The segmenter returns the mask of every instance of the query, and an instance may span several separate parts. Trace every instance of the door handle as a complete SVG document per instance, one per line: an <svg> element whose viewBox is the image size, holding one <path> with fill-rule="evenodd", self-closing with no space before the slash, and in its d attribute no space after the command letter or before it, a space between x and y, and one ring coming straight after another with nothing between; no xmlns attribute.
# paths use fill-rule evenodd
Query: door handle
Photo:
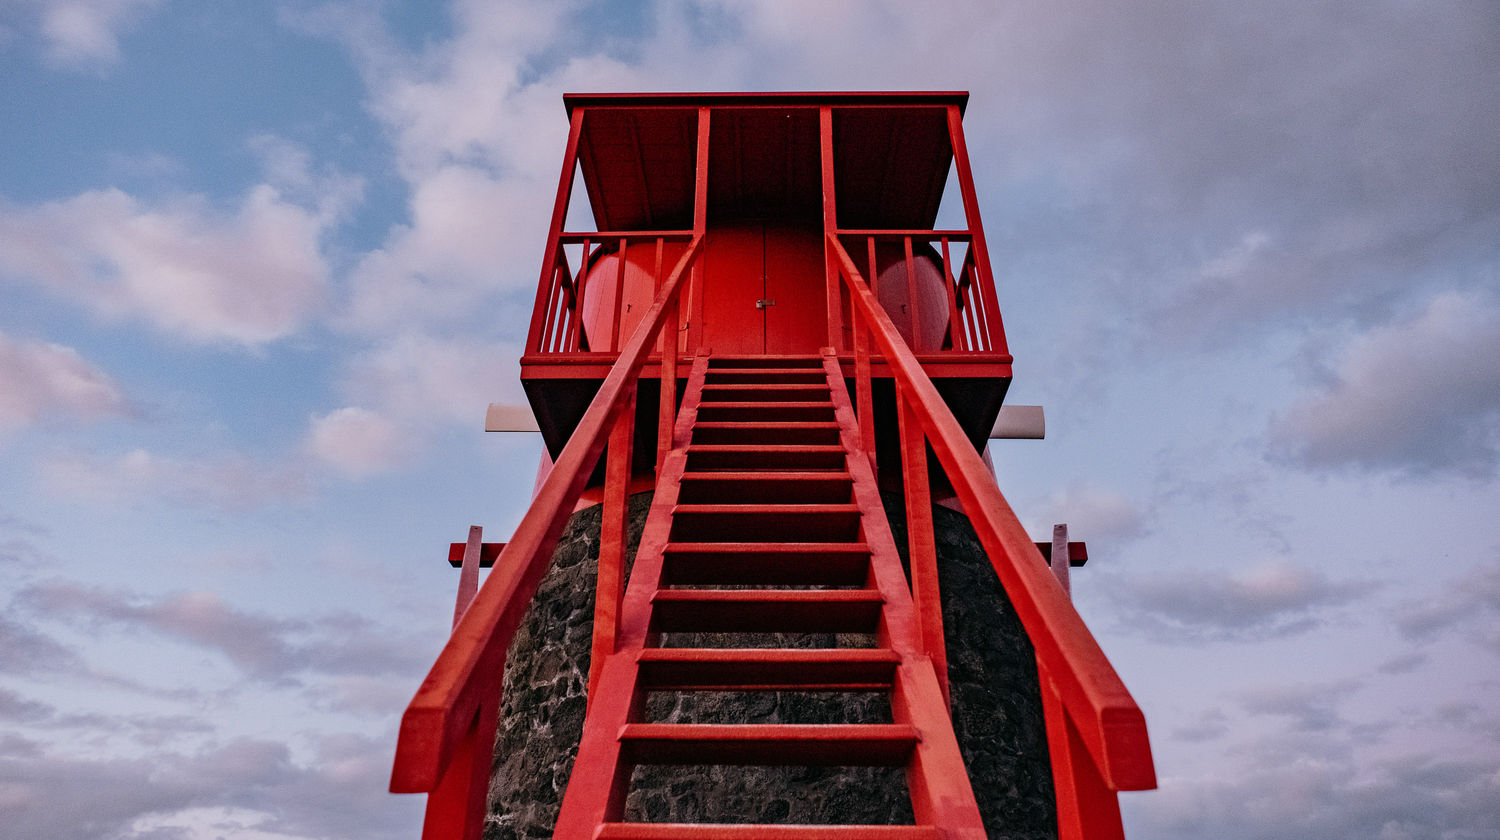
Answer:
<svg viewBox="0 0 1500 840"><path fill-rule="evenodd" d="M776 305L776 301L773 299L760 299L755 302L755 307L758 309L764 309L770 306Z"/></svg>

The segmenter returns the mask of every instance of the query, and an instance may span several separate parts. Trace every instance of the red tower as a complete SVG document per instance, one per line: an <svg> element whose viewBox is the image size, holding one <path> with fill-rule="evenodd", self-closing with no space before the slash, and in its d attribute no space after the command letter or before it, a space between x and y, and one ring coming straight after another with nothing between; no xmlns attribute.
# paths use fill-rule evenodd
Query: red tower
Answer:
<svg viewBox="0 0 1500 840"><path fill-rule="evenodd" d="M947 655L933 526L934 496L962 510L1034 648L1061 838L1121 836L1116 792L1155 786L1143 717L1001 494L981 456L1012 373L962 130L963 93L778 93L565 95L570 129L522 367L522 380L550 457L530 509L497 558L472 539L465 550L466 579L483 559L494 566L403 718L391 790L430 793L424 838L480 836L506 651L543 578L569 515L590 501L603 504L586 715L555 836L575 838L983 837L984 829L950 719ZM699 825L624 821L632 768L641 765L879 765L904 767L913 820L910 826ZM870 693L890 700L889 723L663 723L642 717L651 692L800 691ZM725 646L726 634L864 634L869 647ZM881 502L882 489L905 497L908 563L904 568ZM627 495L654 492L635 556L627 557ZM595 225L590 230L564 230L576 172L582 175ZM954 230L934 227L951 169L966 223Z"/></svg>

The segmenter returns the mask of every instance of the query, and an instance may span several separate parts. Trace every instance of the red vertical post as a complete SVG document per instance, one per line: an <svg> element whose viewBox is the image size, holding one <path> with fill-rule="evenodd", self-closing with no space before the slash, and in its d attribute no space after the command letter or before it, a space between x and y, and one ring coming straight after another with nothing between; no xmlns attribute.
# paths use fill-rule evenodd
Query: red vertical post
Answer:
<svg viewBox="0 0 1500 840"><path fill-rule="evenodd" d="M530 329L526 345L526 352L536 352L541 350L542 312L558 260L559 239L565 219L573 182L578 144L581 133L585 109L579 108L573 111L558 190L556 195Z"/></svg>
<svg viewBox="0 0 1500 840"><path fill-rule="evenodd" d="M698 109L694 206L694 234L700 236L706 236L708 189L709 151L711 123L711 109L705 105ZM691 282L687 291L692 293L690 297L688 347L690 353L695 352L701 343L704 305L705 271L706 260L700 258L693 262ZM704 245L705 251L708 243L705 239Z"/></svg>
<svg viewBox="0 0 1500 840"><path fill-rule="evenodd" d="M615 654L623 592L625 551L627 543L628 509L628 487L630 482L637 385L631 382L614 419L608 443L598 564L592 644L587 696L592 703L599 676L608 656Z"/></svg>
<svg viewBox="0 0 1500 840"><path fill-rule="evenodd" d="M924 338L921 319L918 286L915 274L913 249L911 235L906 235L903 239L909 312L911 327L911 348L914 353L923 352L927 349L924 345Z"/></svg>
<svg viewBox="0 0 1500 840"><path fill-rule="evenodd" d="M583 301L587 283L590 240L587 236L582 239L582 250L579 269L575 277L574 287L575 291L572 309L573 331L570 350L576 351L582 349L585 343L583 332Z"/></svg>
<svg viewBox="0 0 1500 840"><path fill-rule="evenodd" d="M856 309L851 308L851 322L854 332L856 412L860 430L861 446L870 460L872 469L878 473L874 425L869 338L864 320Z"/></svg>
<svg viewBox="0 0 1500 840"><path fill-rule="evenodd" d="M1108 787L1088 751L1076 727L1068 717L1058 690L1045 666L1038 659L1038 670L1055 792L1059 840L1124 840L1117 793Z"/></svg>
<svg viewBox="0 0 1500 840"><path fill-rule="evenodd" d="M991 264L985 238L962 127L962 118L957 105L950 105L947 109L949 134L967 223L972 240L970 247L985 308L991 316L992 350L1003 353L1008 352L992 277L989 270Z"/></svg>
<svg viewBox="0 0 1500 840"><path fill-rule="evenodd" d="M945 705L951 703L936 556L934 526L928 473L926 438L908 400L912 397L897 384L896 391L912 591L924 653L932 660Z"/></svg>
<svg viewBox="0 0 1500 840"><path fill-rule="evenodd" d="M498 697L481 702L476 714L439 783L428 795L421 840L480 840L483 832L498 713Z"/></svg>
<svg viewBox="0 0 1500 840"><path fill-rule="evenodd" d="M671 450L673 426L675 422L678 349L680 326L680 295L672 300L668 316L661 333L660 393L655 466L656 475L660 476L667 452ZM666 278L662 277L664 240L658 236L654 272L658 289Z"/></svg>
<svg viewBox="0 0 1500 840"><path fill-rule="evenodd" d="M453 626L455 629L477 592L479 572L482 550L482 527L477 525L470 527L462 561L453 621Z"/></svg>
<svg viewBox="0 0 1500 840"><path fill-rule="evenodd" d="M615 309L610 334L609 352L618 353L620 348L620 336L621 322L624 310L627 245L626 237L621 237L618 242L615 296Z"/></svg>
<svg viewBox="0 0 1500 840"><path fill-rule="evenodd" d="M840 289L836 263L828 238L837 228L833 148L833 135L831 107L823 104L819 109L822 193L822 209L824 236L826 301L827 315L828 345L839 351L843 350L842 323L842 313L840 303Z"/></svg>
<svg viewBox="0 0 1500 840"><path fill-rule="evenodd" d="M955 350L968 350L968 344L964 333L962 321L957 308L956 299L958 292L951 267L949 241L946 236L941 238L941 256L943 264L944 280L944 291L948 306L949 314L949 332L951 348Z"/></svg>

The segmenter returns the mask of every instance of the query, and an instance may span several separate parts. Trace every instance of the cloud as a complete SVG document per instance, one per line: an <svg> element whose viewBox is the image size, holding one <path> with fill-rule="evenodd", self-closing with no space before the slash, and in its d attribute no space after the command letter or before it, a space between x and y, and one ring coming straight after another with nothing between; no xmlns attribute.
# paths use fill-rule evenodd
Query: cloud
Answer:
<svg viewBox="0 0 1500 840"><path fill-rule="evenodd" d="M338 836L389 838L407 837L419 831L421 802L415 797L393 797L385 792L390 747L378 740L342 734L317 739L306 757L296 758L285 743L261 739L237 739L195 752L161 751L149 758L129 759L92 755L82 757L36 747L31 754L0 754L0 804L6 808L7 829L19 837L73 837L91 840L204 840L228 836L270 840L306 840ZM78 807L79 791L88 791L88 807Z"/></svg>
<svg viewBox="0 0 1500 840"><path fill-rule="evenodd" d="M19 0L16 6L31 18L27 25L35 25L46 44L48 58L59 65L76 69L96 68L116 62L120 58L119 39L123 33L161 5L161 0Z"/></svg>
<svg viewBox="0 0 1500 840"><path fill-rule="evenodd" d="M1032 524L1032 532L1044 539L1050 539L1053 524L1068 523L1070 539L1118 545L1140 537L1145 533L1145 517L1139 506L1124 494L1082 482L1074 482L1061 492L1055 493L1042 505L1042 512L1028 517Z"/></svg>
<svg viewBox="0 0 1500 840"><path fill-rule="evenodd" d="M1318 610L1347 604L1371 588L1367 584L1331 580L1323 574L1286 560L1271 560L1233 574L1193 570L1136 577L1120 581L1121 605L1130 623L1165 641L1186 642L1208 640L1249 639L1288 635L1309 630L1322 622Z"/></svg>
<svg viewBox="0 0 1500 840"><path fill-rule="evenodd" d="M1289 719L1294 730L1306 732L1326 732L1347 725L1336 710L1336 704L1354 693L1361 686L1356 681L1347 681L1332 684L1279 686L1251 691L1242 698L1242 707L1253 713L1279 716Z"/></svg>
<svg viewBox="0 0 1500 840"><path fill-rule="evenodd" d="M83 663L77 652L42 632L18 622L4 615L0 615L0 673L13 674L38 674L75 672L83 669Z"/></svg>
<svg viewBox="0 0 1500 840"><path fill-rule="evenodd" d="M32 614L55 620L72 620L88 626L111 626L170 638L183 643L218 652L248 676L275 684L289 684L302 675L379 675L416 673L420 668L416 652L396 645L367 619L345 613L286 619L236 608L211 591L183 592L155 597L58 581L32 585L18 592L14 603Z"/></svg>
<svg viewBox="0 0 1500 840"><path fill-rule="evenodd" d="M404 453L400 443L401 433L395 424L378 414L359 407L345 407L326 414L312 416L306 447L313 456L352 476L367 475L387 468L399 461Z"/></svg>
<svg viewBox="0 0 1500 840"><path fill-rule="evenodd" d="M54 414L87 419L128 414L129 406L121 389L109 376L88 362L72 348L52 343L29 342L13 339L0 332L0 432L17 429Z"/></svg>
<svg viewBox="0 0 1500 840"><path fill-rule="evenodd" d="M1500 625L1500 568L1491 564L1450 583L1442 592L1425 599L1404 602L1395 612L1396 626L1407 638L1420 642L1430 642L1457 626L1474 626L1474 631L1464 635L1488 645L1495 653L1500 653L1500 633L1494 629Z"/></svg>
<svg viewBox="0 0 1500 840"><path fill-rule="evenodd" d="M187 196L149 206L116 189L97 190L27 209L0 203L0 275L27 279L109 318L141 318L165 334L197 342L230 342L253 347L292 334L321 306L329 271L318 242L331 221L323 211L288 202L276 187L264 183L251 189L233 213L219 213L201 196Z"/></svg>
<svg viewBox="0 0 1500 840"><path fill-rule="evenodd" d="M1300 400L1272 422L1271 435L1277 456L1309 468L1355 468L1418 475L1454 473L1478 477L1491 476L1500 460L1500 364L1500 305L1489 295L1449 292L1436 296L1417 317L1371 329L1350 343L1329 383Z"/></svg>
<svg viewBox="0 0 1500 840"><path fill-rule="evenodd" d="M85 452L59 453L48 456L39 463L44 484L53 491L102 501L135 503L144 498L161 498L185 505L228 511L243 511L264 505L302 498L310 491L304 470L293 461L283 464L262 462L238 452L200 457L179 457L156 454L141 448L115 456L104 456Z"/></svg>

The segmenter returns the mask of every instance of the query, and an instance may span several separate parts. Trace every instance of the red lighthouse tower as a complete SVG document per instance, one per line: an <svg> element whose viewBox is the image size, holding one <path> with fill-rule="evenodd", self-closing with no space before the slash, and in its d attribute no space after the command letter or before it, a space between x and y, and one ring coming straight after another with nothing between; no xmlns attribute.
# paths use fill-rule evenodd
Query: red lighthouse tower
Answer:
<svg viewBox="0 0 1500 840"><path fill-rule="evenodd" d="M960 744L943 610L957 595L940 587L942 563L984 568L1035 652L1032 686L1043 711L1057 834L1068 839L1121 837L1116 792L1155 786L1143 717L1001 494L981 456L1011 379L1011 366L962 131L963 92L565 95L570 130L522 366L523 383L551 462L523 521L497 555L471 539L465 566L495 565L403 717L391 790L430 793L424 837L478 838L483 826L508 652L552 566L560 537L576 511L596 503L599 526L586 671L586 709L554 836L572 838L982 837L997 818L980 810L971 744ZM661 820L629 804L642 767L740 768L891 767L905 790L898 825L876 825L783 807L792 820ZM871 722L790 722L783 696L856 696L882 710ZM961 511L976 548L968 558L944 557L934 525L934 495ZM732 703L710 703L691 716L654 714L653 697L772 696L754 716ZM938 209L951 172L966 221L961 228L937 229ZM566 231L569 199L581 174L595 225ZM630 495L651 492L634 550L628 532ZM906 531L898 546L887 504ZM692 797L727 795L719 784Z"/></svg>

